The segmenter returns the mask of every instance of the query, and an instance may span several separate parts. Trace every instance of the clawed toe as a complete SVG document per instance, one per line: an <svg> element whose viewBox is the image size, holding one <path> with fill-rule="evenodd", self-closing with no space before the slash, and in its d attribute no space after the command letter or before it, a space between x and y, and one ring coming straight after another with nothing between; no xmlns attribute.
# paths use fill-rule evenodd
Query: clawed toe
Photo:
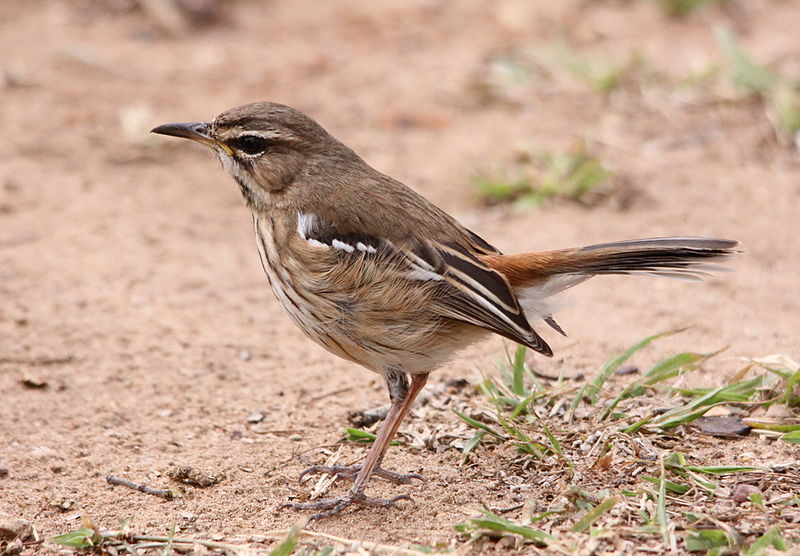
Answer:
<svg viewBox="0 0 800 556"><path fill-rule="evenodd" d="M411 484L415 480L425 482L425 478L421 475L416 473L402 474L385 470L381 468L376 468L373 472L374 475L382 478L396 484Z"/></svg>
<svg viewBox="0 0 800 556"><path fill-rule="evenodd" d="M333 475L350 480L354 480L358 472L361 468L361 465L352 466L334 465L327 466L321 465L315 465L307 468L300 473L299 480L301 480L308 475L323 474Z"/></svg>
<svg viewBox="0 0 800 556"><path fill-rule="evenodd" d="M310 521L321 519L337 514L352 504L364 506L388 508L396 507L398 501L403 500L414 501L409 495L400 495L387 499L369 497L361 493L355 493L351 492L344 496L339 498L330 498L308 503L287 503L282 505L281 508L289 508L293 510L311 510L319 512L309 517Z"/></svg>
<svg viewBox="0 0 800 556"><path fill-rule="evenodd" d="M362 467L361 465L348 466L338 465L325 466L321 465L314 465L302 471L299 477L300 480L309 475L320 474L327 474L336 476L343 479L354 480ZM374 470L372 474L379 477L396 484L411 484L413 480L426 481L422 475L414 473L402 474L386 470L379 467Z"/></svg>

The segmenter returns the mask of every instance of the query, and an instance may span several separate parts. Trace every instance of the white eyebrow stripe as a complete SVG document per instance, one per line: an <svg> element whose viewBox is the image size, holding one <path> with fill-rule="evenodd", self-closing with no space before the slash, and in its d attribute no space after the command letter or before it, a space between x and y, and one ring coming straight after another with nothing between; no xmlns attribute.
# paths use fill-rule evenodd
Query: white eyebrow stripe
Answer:
<svg viewBox="0 0 800 556"><path fill-rule="evenodd" d="M260 137L267 140L272 139L280 138L285 136L279 131L275 130L258 130L256 131L246 131L236 136L237 139L246 136L251 135Z"/></svg>

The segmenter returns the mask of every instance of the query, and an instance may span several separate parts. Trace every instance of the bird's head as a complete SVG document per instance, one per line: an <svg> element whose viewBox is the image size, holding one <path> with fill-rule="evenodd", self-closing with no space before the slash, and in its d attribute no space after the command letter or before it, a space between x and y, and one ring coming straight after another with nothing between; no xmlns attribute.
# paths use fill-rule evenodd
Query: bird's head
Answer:
<svg viewBox="0 0 800 556"><path fill-rule="evenodd" d="M240 106L224 112L209 122L176 123L160 125L150 131L154 133L190 139L206 145L214 149L223 165L239 184L249 202L259 205L271 194L283 191L290 187L303 171L339 155L346 157L349 150L330 135L316 122L299 111L277 103L264 102Z"/></svg>

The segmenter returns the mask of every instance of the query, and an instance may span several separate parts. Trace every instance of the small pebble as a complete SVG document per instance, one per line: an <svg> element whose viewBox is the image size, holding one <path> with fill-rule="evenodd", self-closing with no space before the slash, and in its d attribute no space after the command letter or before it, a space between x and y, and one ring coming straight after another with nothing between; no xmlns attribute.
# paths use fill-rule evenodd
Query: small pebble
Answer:
<svg viewBox="0 0 800 556"><path fill-rule="evenodd" d="M635 365L630 364L626 365L622 365L615 371L614 375L629 375L639 373L639 368Z"/></svg>
<svg viewBox="0 0 800 556"><path fill-rule="evenodd" d="M349 422L357 428L366 428L377 422L386 418L389 410L389 406L382 406L360 411L353 411L349 412L347 417Z"/></svg>
<svg viewBox="0 0 800 556"><path fill-rule="evenodd" d="M238 350L237 355L241 360L246 361L250 361L252 358L252 354L249 350L245 349L242 349Z"/></svg>
<svg viewBox="0 0 800 556"><path fill-rule="evenodd" d="M257 411L252 413L248 416L247 421L250 423L259 423L263 421L265 417L265 412L261 411Z"/></svg>
<svg viewBox="0 0 800 556"><path fill-rule="evenodd" d="M27 520L6 514L0 514L0 540L11 541L15 539L26 540L32 535L33 527Z"/></svg>
<svg viewBox="0 0 800 556"><path fill-rule="evenodd" d="M47 381L38 377L30 376L26 376L19 380L24 387L31 389L45 389L48 385Z"/></svg>
<svg viewBox="0 0 800 556"><path fill-rule="evenodd" d="M751 428L743 423L740 417L729 416L727 417L704 417L700 418L696 421L703 433L714 436L745 436L749 434Z"/></svg>
<svg viewBox="0 0 800 556"><path fill-rule="evenodd" d="M759 488L755 486L747 484L739 484L734 489L732 497L735 502L739 504L746 502L750 500L751 495L756 494L762 494Z"/></svg>

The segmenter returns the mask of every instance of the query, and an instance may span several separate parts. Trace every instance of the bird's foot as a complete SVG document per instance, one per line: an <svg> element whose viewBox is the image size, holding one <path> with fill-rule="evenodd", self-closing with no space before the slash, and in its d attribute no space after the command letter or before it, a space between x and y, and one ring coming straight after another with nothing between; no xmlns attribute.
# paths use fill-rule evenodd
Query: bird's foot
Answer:
<svg viewBox="0 0 800 556"><path fill-rule="evenodd" d="M281 506L283 508L289 508L295 510L311 510L319 512L310 516L309 521L319 520L337 514L352 504L364 506L385 508L396 507L399 500L413 500L409 495L399 495L388 499L374 498L366 496L363 492L351 492L339 498L333 498L323 499L315 502L301 503L287 503Z"/></svg>
<svg viewBox="0 0 800 556"><path fill-rule="evenodd" d="M320 465L315 465L306 469L300 474L299 479L302 480L306 475L321 474L327 474L351 481L355 479L362 466L358 465L349 466L337 465L326 466ZM379 467L373 470L372 475L377 476L396 484L410 484L414 480L426 481L423 476L415 473L403 474L385 470Z"/></svg>

